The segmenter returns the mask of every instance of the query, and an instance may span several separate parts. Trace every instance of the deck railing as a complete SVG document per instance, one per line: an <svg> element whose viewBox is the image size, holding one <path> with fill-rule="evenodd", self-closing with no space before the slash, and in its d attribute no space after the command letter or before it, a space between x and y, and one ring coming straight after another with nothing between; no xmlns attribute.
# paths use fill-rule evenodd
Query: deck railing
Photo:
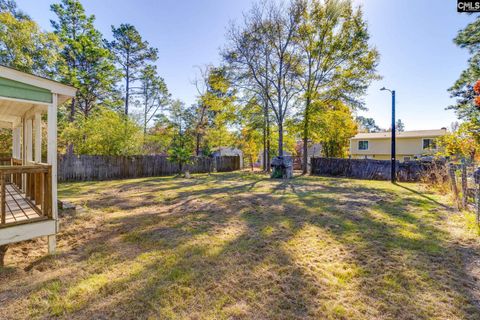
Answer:
<svg viewBox="0 0 480 320"><path fill-rule="evenodd" d="M26 165L21 165L21 161L17 159L11 159L11 165L5 166L0 166L0 226L4 226L6 222L7 206L6 202L7 192L7 185L11 186L14 190L21 194L23 198L36 212L41 218L52 218L52 170L50 165L35 163L29 163Z"/></svg>

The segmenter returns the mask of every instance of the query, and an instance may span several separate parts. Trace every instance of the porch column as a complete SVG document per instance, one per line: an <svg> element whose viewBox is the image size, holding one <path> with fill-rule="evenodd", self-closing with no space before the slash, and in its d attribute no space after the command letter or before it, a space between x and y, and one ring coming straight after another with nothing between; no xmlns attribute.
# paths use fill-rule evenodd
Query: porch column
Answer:
<svg viewBox="0 0 480 320"><path fill-rule="evenodd" d="M27 120L24 118L22 118L22 134L21 138L22 142L22 148L21 155L22 165L26 165L27 159L27 144L28 146L27 139L28 134L27 129ZM27 186L26 179L26 175L22 174L21 176L22 182L22 186L21 190L25 193L26 193L26 184Z"/></svg>
<svg viewBox="0 0 480 320"><path fill-rule="evenodd" d="M25 160L28 162L32 162L33 160L33 124L31 119L27 119L26 122L26 156Z"/></svg>
<svg viewBox="0 0 480 320"><path fill-rule="evenodd" d="M12 130L12 158L20 159L20 149L21 148L20 143L20 134L21 136L20 128L18 127L14 127Z"/></svg>
<svg viewBox="0 0 480 320"><path fill-rule="evenodd" d="M56 234L58 231L58 214L57 191L57 113L58 97L56 93L52 93L52 103L48 107L48 132L47 136L48 146L47 162L51 165L52 169L52 217L56 222ZM50 254L54 254L56 249L56 235L49 235L48 238L48 249Z"/></svg>
<svg viewBox="0 0 480 320"><path fill-rule="evenodd" d="M21 152L21 156L22 164L25 165L26 159L26 144L27 146L26 138L27 134L26 121L23 117L21 122L22 124L22 130L21 139L22 143Z"/></svg>
<svg viewBox="0 0 480 320"><path fill-rule="evenodd" d="M42 136L41 119L41 115L38 111L36 114L35 112L35 123L34 127L35 133L35 162L40 163L42 160L41 154L42 144Z"/></svg>

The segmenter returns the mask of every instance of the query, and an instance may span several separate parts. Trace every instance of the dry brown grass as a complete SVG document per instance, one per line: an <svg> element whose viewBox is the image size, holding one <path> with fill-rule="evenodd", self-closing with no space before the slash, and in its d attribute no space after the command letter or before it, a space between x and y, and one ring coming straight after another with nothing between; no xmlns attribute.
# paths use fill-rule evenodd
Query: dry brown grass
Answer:
<svg viewBox="0 0 480 320"><path fill-rule="evenodd" d="M191 179L158 178L92 183L63 184L60 196L85 206L85 212L62 216L63 231L59 236L59 255L45 258L46 244L40 240L15 245L7 254L7 268L0 270L0 319L53 318L101 319L105 318L220 319L480 319L478 287L479 261L477 236L466 227L466 219L450 209L442 196L422 191L418 185L392 185L388 183L312 177L300 177L288 182L272 181L259 174L232 173L195 176Z"/></svg>

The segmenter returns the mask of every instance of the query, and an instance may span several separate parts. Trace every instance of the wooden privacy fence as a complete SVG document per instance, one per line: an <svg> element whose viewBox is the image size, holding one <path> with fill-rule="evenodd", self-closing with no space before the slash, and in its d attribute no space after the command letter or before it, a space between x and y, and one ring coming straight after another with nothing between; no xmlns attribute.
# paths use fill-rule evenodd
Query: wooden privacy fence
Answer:
<svg viewBox="0 0 480 320"><path fill-rule="evenodd" d="M179 173L179 164L169 161L168 156L155 155L133 156L104 156L76 155L61 155L58 160L58 181L90 181L146 177L174 175ZM192 157L192 163L184 167L192 173L205 173L214 171L223 172L234 171L240 169L240 160L238 156L223 156L214 158L208 157Z"/></svg>
<svg viewBox="0 0 480 320"><path fill-rule="evenodd" d="M387 160L357 159L323 158L311 158L311 175L336 176L374 180L390 180L391 176L391 162ZM439 179L446 179L445 163L441 162L434 162L412 161L401 163L397 161L397 179L401 182L417 182L423 179L438 179L435 172L441 172L442 177Z"/></svg>

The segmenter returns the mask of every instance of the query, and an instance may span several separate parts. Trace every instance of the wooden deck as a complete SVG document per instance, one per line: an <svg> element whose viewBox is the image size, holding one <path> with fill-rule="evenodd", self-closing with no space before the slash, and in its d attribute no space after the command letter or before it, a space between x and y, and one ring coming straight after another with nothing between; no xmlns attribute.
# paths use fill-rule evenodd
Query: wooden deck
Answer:
<svg viewBox="0 0 480 320"><path fill-rule="evenodd" d="M45 219L38 210L30 201L26 199L26 195L20 191L17 187L12 184L8 184L6 187L6 207L5 226L14 224L27 223L33 220L38 220Z"/></svg>

